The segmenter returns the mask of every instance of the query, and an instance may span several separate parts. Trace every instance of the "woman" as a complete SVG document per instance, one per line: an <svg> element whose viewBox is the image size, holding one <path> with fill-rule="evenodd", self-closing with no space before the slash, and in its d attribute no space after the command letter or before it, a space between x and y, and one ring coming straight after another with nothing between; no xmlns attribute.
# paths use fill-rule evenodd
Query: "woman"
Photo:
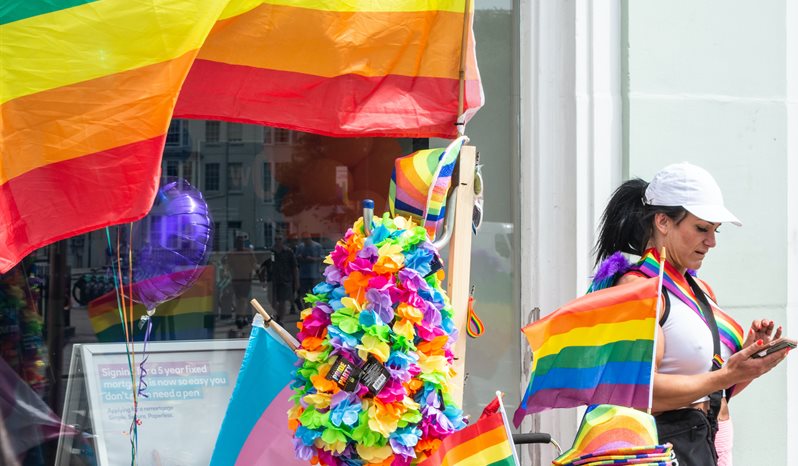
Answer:
<svg viewBox="0 0 798 466"><path fill-rule="evenodd" d="M666 250L663 293L664 304L658 328L653 395L653 409L661 442L672 442L681 466L731 464L731 433L725 399L784 360L788 351L774 353L762 358L750 358L781 335L781 327L773 335L774 323L768 320L754 321L743 343L739 326L720 310L710 287L693 276L710 250L715 247L718 227L727 222L741 225L740 221L724 206L721 192L713 177L701 168L685 162L668 166L656 174L649 184L639 178L626 182L617 189L604 212L596 248L596 262L601 263L590 291L606 287L659 276L659 251ZM622 253L641 255L641 261L633 265L626 263ZM720 450L727 456L718 459L714 443L717 430Z"/></svg>

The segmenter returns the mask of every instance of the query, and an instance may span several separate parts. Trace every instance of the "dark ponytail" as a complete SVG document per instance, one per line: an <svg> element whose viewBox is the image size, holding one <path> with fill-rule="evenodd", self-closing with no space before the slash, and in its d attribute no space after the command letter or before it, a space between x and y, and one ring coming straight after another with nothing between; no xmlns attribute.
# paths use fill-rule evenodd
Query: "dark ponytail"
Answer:
<svg viewBox="0 0 798 466"><path fill-rule="evenodd" d="M683 207L653 206L644 203L645 192L649 183L639 178L635 178L624 183L616 189L603 213L600 224L598 238L594 249L597 265L612 254L619 251L640 256L645 250L652 233L653 217L657 212L663 212L673 219L678 223L685 217L686 211Z"/></svg>

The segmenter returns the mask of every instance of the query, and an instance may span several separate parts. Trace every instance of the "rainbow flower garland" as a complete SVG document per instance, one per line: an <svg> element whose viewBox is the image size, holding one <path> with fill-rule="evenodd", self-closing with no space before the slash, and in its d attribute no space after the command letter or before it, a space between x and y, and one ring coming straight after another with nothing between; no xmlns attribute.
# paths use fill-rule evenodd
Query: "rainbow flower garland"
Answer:
<svg viewBox="0 0 798 466"><path fill-rule="evenodd" d="M325 281L317 285L304 299L311 307L302 311L298 337L301 343L298 353L301 358L292 386L294 406L289 412L289 424L294 433L295 452L298 458L327 466L355 466L368 465L401 466L414 464L436 449L441 439L465 426L462 410L451 400L449 386L452 375L453 347L457 337L449 300L440 285L444 272L432 268L440 259L438 253L429 241L425 229L402 217L392 219L386 213L382 219L374 218L371 236L364 236L362 218L357 221L326 259ZM376 359L387 380L376 394L360 381L348 392L328 376L331 368L338 358L355 367L361 367Z"/></svg>

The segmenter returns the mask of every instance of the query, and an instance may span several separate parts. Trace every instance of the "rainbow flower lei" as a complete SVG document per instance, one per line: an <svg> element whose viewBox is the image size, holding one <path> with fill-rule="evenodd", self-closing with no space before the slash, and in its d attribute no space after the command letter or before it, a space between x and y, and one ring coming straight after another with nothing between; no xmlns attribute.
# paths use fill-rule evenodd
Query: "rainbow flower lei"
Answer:
<svg viewBox="0 0 798 466"><path fill-rule="evenodd" d="M294 406L289 412L289 426L293 430L295 453L298 458L326 466L356 466L369 465L402 466L415 464L437 448L441 439L465 426L462 410L453 402L448 388L452 377L453 346L457 338L450 302L441 286L442 270L433 271L430 264L441 260L424 228L403 217L391 218L386 214L381 218L374 218L371 235L364 236L362 218L357 221L326 259L325 281L318 284L304 299L311 307L302 311L298 337L301 343L298 353L301 357L292 386ZM360 367L370 356L380 362L389 375L383 388L375 395L360 382L350 393L326 377L336 356Z"/></svg>

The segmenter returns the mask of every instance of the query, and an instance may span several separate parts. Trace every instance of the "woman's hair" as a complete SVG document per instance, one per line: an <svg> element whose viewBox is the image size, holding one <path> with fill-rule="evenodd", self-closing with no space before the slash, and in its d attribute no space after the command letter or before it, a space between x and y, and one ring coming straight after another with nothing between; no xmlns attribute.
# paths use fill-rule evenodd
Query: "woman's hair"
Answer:
<svg viewBox="0 0 798 466"><path fill-rule="evenodd" d="M659 212L663 212L678 223L685 217L687 211L681 206L653 206L644 203L645 193L649 183L639 178L635 178L624 183L616 189L603 213L600 224L598 237L594 250L597 265L606 258L618 251L638 255L642 255L651 236L652 232L654 215Z"/></svg>

